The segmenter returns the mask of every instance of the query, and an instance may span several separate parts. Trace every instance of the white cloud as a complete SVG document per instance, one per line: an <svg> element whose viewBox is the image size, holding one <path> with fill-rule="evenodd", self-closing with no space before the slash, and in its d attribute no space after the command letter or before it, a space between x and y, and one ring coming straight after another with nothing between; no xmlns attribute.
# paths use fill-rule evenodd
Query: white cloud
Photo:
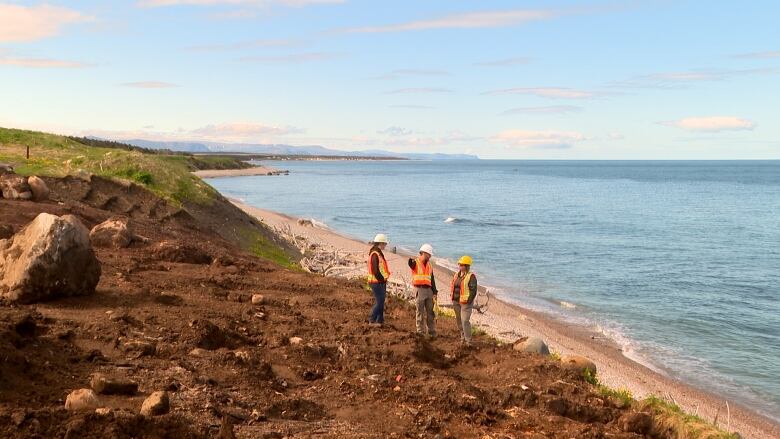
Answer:
<svg viewBox="0 0 780 439"><path fill-rule="evenodd" d="M285 47L294 46L300 44L300 41L296 40L278 39L261 39L259 40L241 41L241 42L221 44L211 44L191 46L185 49L189 51L200 52L208 52L231 51L246 49L276 47Z"/></svg>
<svg viewBox="0 0 780 439"><path fill-rule="evenodd" d="M437 18L388 25L351 28L343 30L347 32L366 33L399 32L438 29L464 29L485 28L504 27L520 25L528 22L552 19L564 15L564 12L552 10L507 10L503 11L487 11L452 14Z"/></svg>
<svg viewBox="0 0 780 439"><path fill-rule="evenodd" d="M503 144L513 147L540 149L565 149L570 148L576 143L587 139L581 133L570 131L554 131L550 130L546 131L526 130L505 130L490 139L491 142Z"/></svg>
<svg viewBox="0 0 780 439"><path fill-rule="evenodd" d="M121 86L125 87L138 88L151 89L170 88L174 88L179 86L173 83L158 81L140 81L138 82L131 82L120 84Z"/></svg>
<svg viewBox="0 0 780 439"><path fill-rule="evenodd" d="M180 6L217 6L224 5L235 6L239 5L266 6L276 5L292 7L300 7L317 4L338 4L343 3L347 0L139 0L136 4L140 7L153 8L157 7Z"/></svg>
<svg viewBox="0 0 780 439"><path fill-rule="evenodd" d="M283 64L298 64L317 61L322 61L337 58L342 55L336 53L322 52L306 52L302 53L268 56L250 56L239 58L239 61L264 63Z"/></svg>
<svg viewBox="0 0 780 439"><path fill-rule="evenodd" d="M378 134L382 134L394 137L399 136L404 136L413 134L414 132L413 130L407 129L397 126L392 126L385 129L376 131Z"/></svg>
<svg viewBox="0 0 780 439"><path fill-rule="evenodd" d="M756 124L752 121L746 119L730 116L712 116L708 117L690 117L672 121L659 122L660 124L675 127L689 131L704 132L737 131L740 130L751 130L755 128Z"/></svg>
<svg viewBox="0 0 780 439"><path fill-rule="evenodd" d="M530 58L524 57L516 57L512 58L488 61L474 63L473 66L490 67L508 67L510 66L526 64L530 62Z"/></svg>
<svg viewBox="0 0 780 439"><path fill-rule="evenodd" d="M239 142L254 141L260 138L269 138L302 132L302 130L294 127L275 126L255 123L226 123L222 124L212 124L186 132L188 135L211 140L231 142Z"/></svg>
<svg viewBox="0 0 780 439"><path fill-rule="evenodd" d="M30 58L8 57L0 55L0 65L4 65L27 68L81 68L94 66L92 64L85 63L74 61L53 59L49 58Z"/></svg>
<svg viewBox="0 0 780 439"><path fill-rule="evenodd" d="M766 51L764 52L757 52L741 54L735 56L736 58L755 59L767 59L780 58L780 51Z"/></svg>
<svg viewBox="0 0 780 439"><path fill-rule="evenodd" d="M44 4L36 6L25 6L0 3L0 42L20 42L33 41L54 36L60 33L62 28L68 25L93 20L93 18L71 9Z"/></svg>
<svg viewBox="0 0 780 439"><path fill-rule="evenodd" d="M435 109L436 107L424 105L408 104L394 104L396 105L391 105L388 107L393 108L407 109L420 110L426 110Z"/></svg>
<svg viewBox="0 0 780 439"><path fill-rule="evenodd" d="M534 95L535 96L548 98L571 99L581 99L590 98L596 96L595 92L559 87L537 87L535 88L512 88L488 91L484 94L493 95L518 94Z"/></svg>
<svg viewBox="0 0 780 439"><path fill-rule="evenodd" d="M525 114L561 114L566 113L579 112L583 110L582 107L566 105L560 105L556 106L525 107L512 108L501 113L502 115Z"/></svg>
<svg viewBox="0 0 780 439"><path fill-rule="evenodd" d="M736 77L758 75L770 75L780 73L780 69L772 68L758 68L754 69L744 69L698 70L656 73L647 75L638 76L624 80L611 83L610 86L621 88L666 88L670 89L687 87L693 84L704 82L722 81Z"/></svg>
<svg viewBox="0 0 780 439"><path fill-rule="evenodd" d="M398 79L404 77L420 77L443 76L450 76L449 72L443 70L427 69L398 69L376 77L368 78L369 79L385 80Z"/></svg>
<svg viewBox="0 0 780 439"><path fill-rule="evenodd" d="M417 87L415 88L405 88L393 90L386 92L388 94L421 94L444 93L450 93L454 91L446 88L436 87Z"/></svg>

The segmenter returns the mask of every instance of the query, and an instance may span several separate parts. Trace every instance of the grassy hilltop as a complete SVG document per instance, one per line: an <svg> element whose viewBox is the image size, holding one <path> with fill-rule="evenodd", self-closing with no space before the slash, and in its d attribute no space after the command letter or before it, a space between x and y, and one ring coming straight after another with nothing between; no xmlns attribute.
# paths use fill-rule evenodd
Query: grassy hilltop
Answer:
<svg viewBox="0 0 780 439"><path fill-rule="evenodd" d="M133 181L144 186L153 192L178 205L185 203L208 204L215 199L216 191L190 172L199 169L226 169L247 167L245 163L235 158L219 156L197 157L188 154L156 152L139 148L122 148L120 144L112 142L94 142L115 147L86 145L87 139L80 141L65 136L24 130L0 128L0 162L13 164L16 172L22 175L33 175L57 177L90 174ZM25 159L27 145L30 147L30 160Z"/></svg>

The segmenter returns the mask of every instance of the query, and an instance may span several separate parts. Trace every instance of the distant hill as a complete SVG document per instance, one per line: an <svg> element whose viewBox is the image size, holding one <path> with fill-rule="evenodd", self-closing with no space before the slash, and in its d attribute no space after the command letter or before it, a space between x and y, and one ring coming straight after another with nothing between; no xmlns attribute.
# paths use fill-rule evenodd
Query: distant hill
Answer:
<svg viewBox="0 0 780 439"><path fill-rule="evenodd" d="M259 154L284 155L338 156L365 157L394 157L418 160L472 160L479 159L477 155L459 154L427 153L404 153L381 150L347 151L332 149L317 145L294 146L283 144L255 144L182 141L160 141L141 139L128 139L121 142L145 148L197 153L218 152L250 153Z"/></svg>

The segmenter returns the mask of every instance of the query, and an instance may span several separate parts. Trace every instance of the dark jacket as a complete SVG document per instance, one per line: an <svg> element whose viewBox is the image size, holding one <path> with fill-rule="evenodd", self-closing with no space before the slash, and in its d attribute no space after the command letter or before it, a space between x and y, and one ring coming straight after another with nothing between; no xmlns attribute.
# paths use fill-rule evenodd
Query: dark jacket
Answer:
<svg viewBox="0 0 780 439"><path fill-rule="evenodd" d="M379 282L380 283L386 283L387 281L382 274L379 268L380 260L379 262L379 257L372 252L378 252L384 259L384 254L380 248L376 246L373 246L370 251L371 256L370 261L372 271Z"/></svg>
<svg viewBox="0 0 780 439"><path fill-rule="evenodd" d="M472 305L476 297L478 288L476 275L472 273L468 286L469 289L468 304ZM460 271L457 274L457 279L454 285L454 290L451 297L459 298L460 294L461 282L459 281L462 277Z"/></svg>
<svg viewBox="0 0 780 439"><path fill-rule="evenodd" d="M431 289L434 294L438 293L436 286L434 274L432 271L431 276ZM412 270L416 270L416 266L417 262L416 258L409 258L408 263L409 266ZM430 260L428 263L431 264ZM428 288L426 287L420 287L423 288Z"/></svg>

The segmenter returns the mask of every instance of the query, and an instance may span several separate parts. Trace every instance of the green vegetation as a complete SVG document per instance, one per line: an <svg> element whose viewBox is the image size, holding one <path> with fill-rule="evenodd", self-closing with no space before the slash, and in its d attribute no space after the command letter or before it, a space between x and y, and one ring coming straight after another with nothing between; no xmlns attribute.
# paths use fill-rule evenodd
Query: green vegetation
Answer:
<svg viewBox="0 0 780 439"><path fill-rule="evenodd" d="M216 191L200 179L191 174L190 170L209 165L202 158L181 154L149 153L134 149L130 150L118 147L89 146L67 137L51 134L22 130L0 128L0 161L12 164L20 175L36 175L58 177L69 175L82 175L93 174L105 177L128 180L143 185L156 194L178 205L188 202L204 205L210 204L216 197ZM25 155L28 145L30 149L30 158L26 159Z"/></svg>
<svg viewBox="0 0 780 439"><path fill-rule="evenodd" d="M253 165L249 163L230 156L210 155L195 155L191 156L188 156L192 167L197 170L210 170L214 169L218 170L231 169L244 169L252 167Z"/></svg>
<svg viewBox="0 0 780 439"><path fill-rule="evenodd" d="M599 386L599 381L596 375L596 372L591 369L588 368L583 370L582 374L584 381L585 381L595 386Z"/></svg>
<svg viewBox="0 0 780 439"><path fill-rule="evenodd" d="M598 390L601 395L608 398L612 398L617 400L621 403L623 407L627 407L631 405L634 401L631 391L625 388L613 389L609 387L603 385L599 385Z"/></svg>
<svg viewBox="0 0 780 439"><path fill-rule="evenodd" d="M560 353L556 352L551 352L549 355L549 356L552 360L560 362L561 361L561 357Z"/></svg>
<svg viewBox="0 0 780 439"><path fill-rule="evenodd" d="M715 425L697 416L686 413L677 405L654 396L650 396L641 402L641 406L642 410L649 410L653 413L656 425L658 428L675 432L678 439L738 439L740 436L736 434L723 431Z"/></svg>
<svg viewBox="0 0 780 439"><path fill-rule="evenodd" d="M241 237L243 242L247 243L247 249L256 256L272 261L281 266L292 269L300 270L300 266L294 261L290 257L280 246L272 242L257 230L246 228L241 233Z"/></svg>

